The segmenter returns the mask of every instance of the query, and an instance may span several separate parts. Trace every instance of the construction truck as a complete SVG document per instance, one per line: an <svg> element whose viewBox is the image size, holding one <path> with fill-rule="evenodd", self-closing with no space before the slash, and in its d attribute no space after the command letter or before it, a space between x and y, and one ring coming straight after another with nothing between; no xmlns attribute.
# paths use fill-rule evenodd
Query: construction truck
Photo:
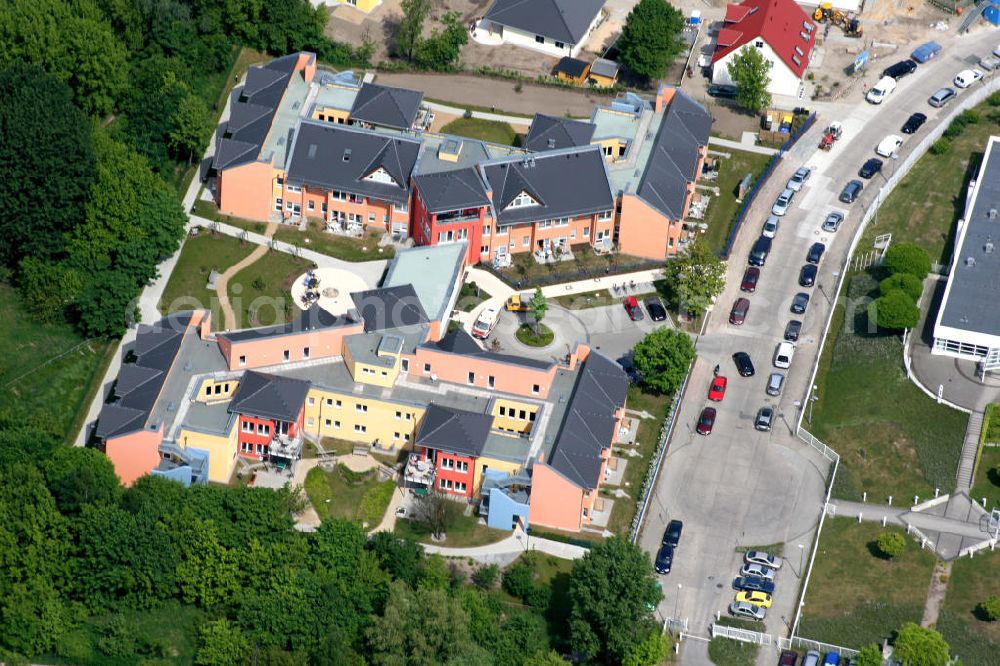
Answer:
<svg viewBox="0 0 1000 666"><path fill-rule="evenodd" d="M828 2L824 2L818 6L813 15L813 19L819 23L827 22L840 27L846 36L860 38L863 34L863 29L859 18L852 12L847 12L833 7L832 3Z"/></svg>
<svg viewBox="0 0 1000 666"><path fill-rule="evenodd" d="M526 312L531 310L530 302L534 295L534 292L530 291L525 291L523 292L515 293L511 296L510 296L505 305L506 310L516 312Z"/></svg>
<svg viewBox="0 0 1000 666"><path fill-rule="evenodd" d="M832 149L833 145L842 135L842 126L840 122L834 121L824 132L819 147L822 150L828 151Z"/></svg>

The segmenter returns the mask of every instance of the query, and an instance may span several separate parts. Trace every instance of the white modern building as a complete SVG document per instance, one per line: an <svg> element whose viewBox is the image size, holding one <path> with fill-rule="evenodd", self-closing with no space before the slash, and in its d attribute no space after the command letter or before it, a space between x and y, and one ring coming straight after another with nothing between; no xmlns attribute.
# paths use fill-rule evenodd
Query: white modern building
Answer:
<svg viewBox="0 0 1000 666"><path fill-rule="evenodd" d="M474 38L483 43L507 43L541 52L554 57L577 56L592 33L604 18L603 9L606 0L495 0L481 21L477 23Z"/></svg>
<svg viewBox="0 0 1000 666"><path fill-rule="evenodd" d="M952 262L947 284L934 327L933 353L979 360L982 372L1000 369L1000 148L1000 136L991 136L978 175L969 187L963 219L959 220Z"/></svg>

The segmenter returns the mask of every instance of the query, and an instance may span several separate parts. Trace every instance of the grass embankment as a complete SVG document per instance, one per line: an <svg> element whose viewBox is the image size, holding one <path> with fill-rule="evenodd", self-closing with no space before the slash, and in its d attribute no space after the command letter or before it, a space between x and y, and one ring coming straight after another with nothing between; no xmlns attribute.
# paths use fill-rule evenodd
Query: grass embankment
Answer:
<svg viewBox="0 0 1000 666"><path fill-rule="evenodd" d="M339 464L330 473L319 467L313 467L306 476L305 485L306 493L321 519L340 518L356 521L373 528L381 521L390 502L396 484L391 480L379 481L377 469L366 472L355 472Z"/></svg>
<svg viewBox="0 0 1000 666"><path fill-rule="evenodd" d="M732 157L720 158L719 175L715 181L704 184L719 187L719 196L712 198L703 220L708 228L698 237L716 253L721 252L737 215L742 204L737 201L739 184L746 175L751 174L751 186L761 176L772 156L727 149ZM760 224L759 220L747 220L745 224Z"/></svg>
<svg viewBox="0 0 1000 666"><path fill-rule="evenodd" d="M505 145L515 145L517 134L511 125L505 122L492 121L475 118L459 118L450 122L441 129L442 133L455 135Z"/></svg>

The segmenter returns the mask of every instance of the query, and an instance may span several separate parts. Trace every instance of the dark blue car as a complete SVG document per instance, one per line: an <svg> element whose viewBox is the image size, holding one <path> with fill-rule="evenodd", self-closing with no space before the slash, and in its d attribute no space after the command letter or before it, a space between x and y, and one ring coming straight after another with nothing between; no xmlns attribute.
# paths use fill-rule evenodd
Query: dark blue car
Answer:
<svg viewBox="0 0 1000 666"><path fill-rule="evenodd" d="M760 591L769 594L773 594L775 587L774 583L763 578L752 576L742 576L735 579L733 585L734 589L741 591Z"/></svg>
<svg viewBox="0 0 1000 666"><path fill-rule="evenodd" d="M933 41L929 41L919 46L912 52L911 57L914 60L919 63L925 63L936 56L942 49L941 45Z"/></svg>

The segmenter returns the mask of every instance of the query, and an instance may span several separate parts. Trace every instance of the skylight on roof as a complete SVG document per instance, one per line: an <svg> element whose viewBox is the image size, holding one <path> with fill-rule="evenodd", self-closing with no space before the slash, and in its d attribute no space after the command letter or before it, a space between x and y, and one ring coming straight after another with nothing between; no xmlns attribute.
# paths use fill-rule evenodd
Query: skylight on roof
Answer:
<svg viewBox="0 0 1000 666"><path fill-rule="evenodd" d="M803 26L804 30L808 33L812 33L812 32L814 28L813 24L808 21L803 21Z"/></svg>
<svg viewBox="0 0 1000 666"><path fill-rule="evenodd" d="M798 56L793 54L791 57L792 61L798 66L801 66L801 61Z"/></svg>
<svg viewBox="0 0 1000 666"><path fill-rule="evenodd" d="M800 37L804 40L802 41L808 42L810 41L810 37L807 33L803 32L800 31Z"/></svg>
<svg viewBox="0 0 1000 666"><path fill-rule="evenodd" d="M800 56L804 56L805 55L801 48L800 47L796 45L794 48L795 52Z"/></svg>

